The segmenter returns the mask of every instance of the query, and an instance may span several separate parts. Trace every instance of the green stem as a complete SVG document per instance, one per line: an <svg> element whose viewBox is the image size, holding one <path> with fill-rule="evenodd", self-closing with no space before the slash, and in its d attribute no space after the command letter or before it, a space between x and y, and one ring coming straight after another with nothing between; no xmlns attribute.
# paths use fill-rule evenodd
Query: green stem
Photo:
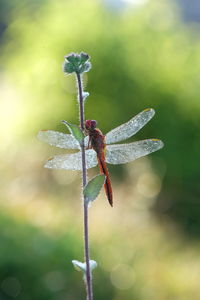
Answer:
<svg viewBox="0 0 200 300"><path fill-rule="evenodd" d="M86 284L87 296L87 300L93 300L92 278L91 276L90 265L89 243L88 224L88 206L84 198L83 202L84 218L84 247L85 251L86 271ZM80 126L83 131L84 129L84 105L83 92L81 76L78 72L77 74L76 72L78 89L79 99L79 106L80 122ZM86 186L87 182L86 157L85 159L85 148L84 143L81 147L82 159L82 178L83 188Z"/></svg>

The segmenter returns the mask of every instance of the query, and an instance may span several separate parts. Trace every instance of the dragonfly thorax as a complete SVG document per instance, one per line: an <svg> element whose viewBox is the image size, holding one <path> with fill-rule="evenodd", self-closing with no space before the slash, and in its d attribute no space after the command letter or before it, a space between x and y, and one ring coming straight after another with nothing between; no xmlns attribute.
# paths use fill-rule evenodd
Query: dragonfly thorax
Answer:
<svg viewBox="0 0 200 300"><path fill-rule="evenodd" d="M96 129L97 123L97 121L95 120L86 120L85 125L86 130L86 134L89 135L89 145L98 153L99 153L103 151L105 147L105 142L104 144L105 137L102 133L97 127Z"/></svg>

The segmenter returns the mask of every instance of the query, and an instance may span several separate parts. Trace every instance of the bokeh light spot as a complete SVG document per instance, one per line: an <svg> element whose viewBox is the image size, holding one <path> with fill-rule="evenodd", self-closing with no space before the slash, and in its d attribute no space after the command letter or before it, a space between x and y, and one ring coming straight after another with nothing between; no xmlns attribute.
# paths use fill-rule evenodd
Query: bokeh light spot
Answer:
<svg viewBox="0 0 200 300"><path fill-rule="evenodd" d="M8 277L2 282L1 287L2 291L9 296L14 297L14 298L18 296L20 294L21 286L21 285L18 279L14 277Z"/></svg>
<svg viewBox="0 0 200 300"><path fill-rule="evenodd" d="M160 178L156 175L152 173L143 173L139 178L137 184L137 188L140 194L148 198L156 197L160 191L161 189L161 182Z"/></svg>
<svg viewBox="0 0 200 300"><path fill-rule="evenodd" d="M133 269L129 266L124 264L119 264L119 265L115 267L112 271L110 276L112 284L118 288L118 289L122 290L131 288L135 281L135 273Z"/></svg>
<svg viewBox="0 0 200 300"><path fill-rule="evenodd" d="M66 279L64 275L61 271L54 271L47 273L44 279L45 281L45 283L49 290L56 292L64 289L66 283Z"/></svg>

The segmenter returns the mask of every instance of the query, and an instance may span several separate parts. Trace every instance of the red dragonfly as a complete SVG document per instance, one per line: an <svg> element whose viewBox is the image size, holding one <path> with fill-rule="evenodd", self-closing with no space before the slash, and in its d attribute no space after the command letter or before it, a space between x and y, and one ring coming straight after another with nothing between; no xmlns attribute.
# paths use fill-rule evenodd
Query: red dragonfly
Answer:
<svg viewBox="0 0 200 300"><path fill-rule="evenodd" d="M92 149L94 149L97 155L98 163L100 169L100 173L105 174L106 178L104 186L107 197L109 202L112 207L113 205L113 197L111 183L109 173L107 168L105 156L106 152L105 153L106 150L105 137L100 130L96 128L97 124L98 123L94 120L86 120L85 124L86 132L89 136L89 139L88 148L90 148L90 144Z"/></svg>
<svg viewBox="0 0 200 300"><path fill-rule="evenodd" d="M106 163L115 164L123 164L134 160L143 156L147 155L160 149L163 147L163 142L158 139L148 139L125 144L118 144L110 145L112 144L129 138L139 131L154 115L155 111L152 109L146 109L127 122L110 131L104 136L100 130L96 128L96 121L92 120L86 120L86 131L87 135L84 140L86 159L86 165L87 169L94 167L99 163L100 171L106 175L105 188L109 203L112 205L113 201L111 185ZM80 170L82 169L82 161L80 147L79 143L72 135L50 130L40 131L38 135L39 139L53 146L54 146L66 149L78 149L78 152L70 154L57 155L46 162L45 167L53 169ZM88 145L92 147L89 149Z"/></svg>

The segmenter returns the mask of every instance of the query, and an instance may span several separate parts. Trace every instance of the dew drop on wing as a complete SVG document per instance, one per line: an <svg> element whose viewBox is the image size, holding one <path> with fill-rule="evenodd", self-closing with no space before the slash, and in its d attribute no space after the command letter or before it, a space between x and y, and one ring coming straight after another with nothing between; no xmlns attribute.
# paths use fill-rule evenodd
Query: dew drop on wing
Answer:
<svg viewBox="0 0 200 300"><path fill-rule="evenodd" d="M133 161L139 158L161 149L163 147L163 143L161 140L155 139L146 139L148 140L144 140L131 143L123 144L109 145L106 147L107 151L106 152L106 162L110 163L111 164L121 164Z"/></svg>
<svg viewBox="0 0 200 300"><path fill-rule="evenodd" d="M51 130L46 130L42 131L39 131L37 138L40 140L51 145L51 146L55 146L60 148L69 149L80 149L80 146L77 140L70 134L66 134L64 133Z"/></svg>
<svg viewBox="0 0 200 300"><path fill-rule="evenodd" d="M132 119L125 123L112 130L106 134L105 143L108 144L115 143L129 138L135 134L144 126L149 122L154 115L155 113L156 112L152 109L145 109L145 110L141 112L132 118Z"/></svg>
<svg viewBox="0 0 200 300"><path fill-rule="evenodd" d="M71 154L68 154L58 155L47 161L45 165L45 168L57 169L74 170L82 170L82 156L80 150L79 152ZM91 149L85 151L86 155L86 165L87 169L91 168L97 165L97 160L95 151Z"/></svg>

